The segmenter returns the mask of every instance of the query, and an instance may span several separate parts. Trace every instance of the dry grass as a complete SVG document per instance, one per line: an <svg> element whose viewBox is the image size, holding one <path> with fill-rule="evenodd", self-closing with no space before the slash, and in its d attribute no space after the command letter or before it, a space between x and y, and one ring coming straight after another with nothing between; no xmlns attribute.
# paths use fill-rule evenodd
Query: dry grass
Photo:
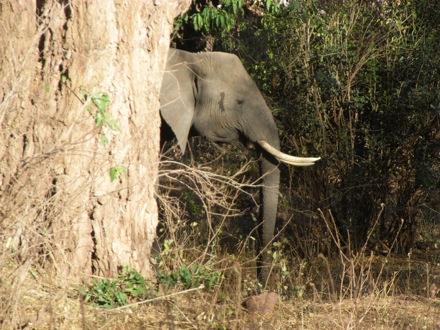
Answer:
<svg viewBox="0 0 440 330"><path fill-rule="evenodd" d="M251 321L248 314L241 308L239 301L244 298L241 292L236 292L234 287L222 287L211 293L198 290L173 292L173 295L159 295L156 300L123 309L105 310L82 303L74 284L63 287L43 275L32 276L33 270L20 267L20 273L10 272L21 278L17 282L15 277L5 277L2 270L2 290L1 295L3 315L2 329L242 329ZM273 329L438 329L440 325L440 301L439 297L428 297L383 292L379 295L371 294L354 299L342 298L335 301L316 299L299 299L284 297L278 304L272 319ZM219 299L223 291L231 295L230 299ZM15 285L9 286L14 281Z"/></svg>
<svg viewBox="0 0 440 330"><path fill-rule="evenodd" d="M153 289L149 299L119 308L107 310L83 302L82 283L73 283L54 277L45 271L38 259L38 253L21 260L16 251L4 250L0 257L0 329L258 329L268 321L271 329L440 329L440 261L438 257L440 250L440 227L432 223L424 224L414 248L408 256L395 257L390 254L379 255L366 248L356 252L341 243L332 217L320 213L327 230L328 242L336 253L325 254L306 247L312 243L313 236L310 231L308 238L301 241L302 248L311 252L304 258L295 252L296 247L281 238L273 251L276 283L273 288L280 296L274 314L267 318L252 318L242 306L243 299L259 290L256 279L252 234L238 239L233 228L243 215L243 200L252 200L256 183L249 180L248 172L255 164L244 160L239 169L233 169L235 175L226 177L220 174L228 170L212 163L187 166L169 160L164 163L161 174L161 193L159 199L165 223L159 248L155 257L156 267L164 271L172 272L182 264L208 265L211 269L222 272L223 276L220 284L210 291L197 287L185 289L180 286L166 288L160 283L150 283ZM256 202L245 211L258 212ZM164 248L163 241L173 242Z"/></svg>

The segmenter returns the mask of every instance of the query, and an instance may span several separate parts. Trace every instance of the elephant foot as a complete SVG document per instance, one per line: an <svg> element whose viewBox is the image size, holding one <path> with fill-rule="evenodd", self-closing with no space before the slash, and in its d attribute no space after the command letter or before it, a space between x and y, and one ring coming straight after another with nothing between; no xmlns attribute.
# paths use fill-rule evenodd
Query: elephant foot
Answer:
<svg viewBox="0 0 440 330"><path fill-rule="evenodd" d="M247 298L244 303L250 315L251 322L247 326L246 330L267 329L273 329L272 324L273 322L272 317L274 312L274 308L277 302L279 297L277 293L273 292L266 292L261 294Z"/></svg>

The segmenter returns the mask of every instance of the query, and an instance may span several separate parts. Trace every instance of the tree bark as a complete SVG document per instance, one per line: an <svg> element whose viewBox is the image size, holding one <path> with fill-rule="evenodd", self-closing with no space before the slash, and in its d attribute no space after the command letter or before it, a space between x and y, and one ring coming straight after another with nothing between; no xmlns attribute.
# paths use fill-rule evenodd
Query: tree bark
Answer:
<svg viewBox="0 0 440 330"><path fill-rule="evenodd" d="M46 268L66 277L76 277L86 274L114 276L121 265L127 265L148 276L150 248L156 232L157 216L154 187L158 169L159 141L159 93L168 47L173 18L189 5L189 0L159 1L13 1L0 0L0 226L2 251L15 251L23 258L38 262ZM103 96L107 95L110 102L107 108ZM110 173L113 169L116 179L112 181Z"/></svg>

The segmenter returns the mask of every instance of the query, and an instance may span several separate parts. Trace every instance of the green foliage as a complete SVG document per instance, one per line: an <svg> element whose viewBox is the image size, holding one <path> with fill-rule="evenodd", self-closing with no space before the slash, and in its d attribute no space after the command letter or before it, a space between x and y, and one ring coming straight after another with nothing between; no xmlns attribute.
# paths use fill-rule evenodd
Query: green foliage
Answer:
<svg viewBox="0 0 440 330"><path fill-rule="evenodd" d="M108 139L103 132L102 128L107 127L112 130L116 131L120 131L119 123L117 120L112 118L111 114L109 114L107 109L110 104L110 99L108 94L102 91L96 92L91 95L85 88L81 89L79 97L73 90L71 90L67 83L68 79L64 74L61 78L61 82L85 105L90 99L94 107L89 104L86 105L86 109L91 113L95 122L95 126L100 128L100 132L101 142L104 146L108 144Z"/></svg>
<svg viewBox="0 0 440 330"><path fill-rule="evenodd" d="M90 98L95 107L95 111L93 111L91 106L86 107L92 114L96 125L100 130L100 137L102 145L107 145L109 141L108 142L108 137L104 134L103 127L107 127L112 130L116 131L120 131L119 122L111 116L111 115L108 111L108 107L110 103L110 99L108 94L104 92L97 92L92 94ZM118 166L111 167L109 172L110 178L112 182L117 179L121 175L126 176L126 167L122 165L116 165Z"/></svg>
<svg viewBox="0 0 440 330"><path fill-rule="evenodd" d="M111 168L110 169L110 177L112 182L117 179L120 175L124 175L125 176L127 175L126 171L126 167L122 165L117 165L119 166L115 166Z"/></svg>
<svg viewBox="0 0 440 330"><path fill-rule="evenodd" d="M203 1L194 1L193 7L183 15L177 18L174 23L174 30L177 31L184 29L185 25L190 24L195 31L202 31L208 33L217 30L224 30L228 31L232 29L236 23L236 19L238 15L242 14L243 0L227 0L219 1L219 4L215 5L214 1L208 0Z"/></svg>
<svg viewBox="0 0 440 330"><path fill-rule="evenodd" d="M94 118L96 127L102 127L104 126L116 131L120 130L119 126L119 122L111 117L111 115L107 111L110 101L108 94L103 92L97 92L91 95L91 99L93 103L96 107L96 111L92 114ZM90 109L89 107L89 111L91 111Z"/></svg>
<svg viewBox="0 0 440 330"><path fill-rule="evenodd" d="M134 270L124 266L117 279L113 280L105 278L99 279L93 278L91 282L84 285L82 289L82 294L86 303L90 303L99 307L109 309L126 305L144 300L154 293L154 287L150 287L144 277ZM223 276L222 272L213 269L207 264L203 265L195 263L189 266L183 263L172 271L165 270L164 263L158 261L156 275L157 283L168 289L179 287L184 289L199 288L202 286L206 290L211 291L222 283ZM162 258L167 258L173 241L166 241L165 246L167 252L163 253Z"/></svg>
<svg viewBox="0 0 440 330"><path fill-rule="evenodd" d="M394 247L403 252L411 246L416 220L415 206L423 203L428 190L426 184L440 181L438 176L422 183L418 178L436 174L425 169L435 167L435 156L429 152L438 121L439 87L439 73L435 66L439 58L437 32L419 16L418 8L408 1L398 6L351 1L342 3L322 3L314 1L294 1L286 10L265 17L260 28L244 25L241 29L241 35L257 35L258 44L267 48L257 47L251 39L246 47L240 42L240 50L254 60L248 67L266 94L277 100L278 116L284 134L295 149L291 153L324 155L323 168L318 165L309 208L331 209L346 239L350 239L353 246L361 246L378 214L380 203L385 203L386 211L381 218L377 240L389 242L399 235L399 243ZM310 178L302 179L300 174L297 179L311 182ZM418 174L423 167L423 175ZM405 222L401 228L401 218Z"/></svg>
<svg viewBox="0 0 440 330"><path fill-rule="evenodd" d="M203 289L210 291L221 284L223 277L222 272L213 269L210 265L211 261L205 264L194 262L190 265L188 265L184 262L179 262L175 257L174 252L177 247L173 245L175 242L171 239L165 239L163 242L163 251L155 258L153 262L156 266L156 277L157 283L167 289L178 287L185 289L197 288L203 285ZM179 259L183 257L184 251L179 248Z"/></svg>
<svg viewBox="0 0 440 330"><path fill-rule="evenodd" d="M112 280L104 278L99 280L93 278L91 284L87 284L83 289L84 301L103 308L114 308L119 306L123 306L130 302L143 300L147 298L150 289L147 285L145 278L139 274L136 270L129 269L128 267L124 267L123 270L116 280Z"/></svg>
<svg viewBox="0 0 440 330"><path fill-rule="evenodd" d="M223 33L216 43L216 49L238 54L273 108L282 136L284 150L290 148L290 153L302 155L320 155L324 159L311 171L297 171L294 176L284 176L284 185L296 188L289 191L291 202L305 210L323 209L332 212L347 244L361 247L380 213L379 224L373 235L376 242L399 242L392 246L399 251L406 251L411 247L416 226L419 207L438 192L440 179L437 154L440 140L435 138L439 124L440 85L438 34L440 3L427 0L416 2L403 1L399 3L346 1L332 2L309 0L293 0L287 8L271 7L271 2L265 1L264 13L257 17L254 12L246 11L232 31ZM385 203L385 211L381 214L381 203Z"/></svg>
<svg viewBox="0 0 440 330"><path fill-rule="evenodd" d="M108 137L104 134L103 127L107 127L114 131L120 131L119 122L115 119L113 119L111 115L108 111L108 107L110 103L110 99L108 94L104 92L96 92L90 95L86 89L82 89L78 97L85 105L90 99L93 105L87 103L86 109L91 113L95 123L95 126L99 128L100 134L100 140L103 145L107 145L109 142ZM62 79L63 83L65 83L67 79Z"/></svg>
<svg viewBox="0 0 440 330"><path fill-rule="evenodd" d="M250 1L236 0L194 0L193 4L185 14L176 18L174 22L174 29L175 35L173 39L177 43L182 44L185 39L189 40L187 45L183 48L192 48L197 51L200 46L188 46L196 39L205 40L208 36L213 38L214 42L217 38L221 38L226 35L234 35L239 33L241 24L251 24L246 22L246 15L255 16L263 15L263 16L275 14L281 11L281 8L276 0L254 0Z"/></svg>
<svg viewBox="0 0 440 330"><path fill-rule="evenodd" d="M110 104L110 99L108 94L104 92L95 92L90 97L86 91L82 91L82 99L86 102L89 97L94 107L90 105L87 106L87 110L91 113L94 119L96 127L100 128L100 140L103 145L108 145L109 141L103 130L103 127L106 127L114 131L119 131L120 128L118 120L114 119L108 111L108 108ZM109 172L110 178L112 182L117 179L121 175L127 176L126 167L122 165L118 165L110 168ZM65 83L66 79L62 79L63 83Z"/></svg>
<svg viewBox="0 0 440 330"><path fill-rule="evenodd" d="M74 91L73 92L67 84L68 79L64 74L61 78L61 82L85 105L87 110L92 114L95 124L95 126L99 128L99 135L102 145L106 146L109 142L108 138L105 134L103 128L106 127L114 131L119 131L120 128L118 120L114 119L108 111L108 107L110 104L110 99L108 94L102 91L93 93L92 95L85 89L81 89L79 97ZM122 165L111 167L109 173L112 182L122 174L122 175L126 176L126 167ZM94 106L86 103L91 101Z"/></svg>
<svg viewBox="0 0 440 330"><path fill-rule="evenodd" d="M219 271L215 271L208 266L194 263L188 267L184 262L178 268L171 272L166 272L159 269L156 273L157 281L163 286L168 289L173 287L180 286L186 289L199 287L202 285L206 290L211 291L217 286L221 284L223 274Z"/></svg>
<svg viewBox="0 0 440 330"><path fill-rule="evenodd" d="M185 204L188 211L191 216L192 219L198 220L203 218L204 213L203 209L203 205L201 204L199 199L196 194L192 191L185 191L182 195L182 200Z"/></svg>
<svg viewBox="0 0 440 330"><path fill-rule="evenodd" d="M271 0L264 0L262 1L258 1L265 11L265 14L272 14L279 13L281 9L277 1Z"/></svg>

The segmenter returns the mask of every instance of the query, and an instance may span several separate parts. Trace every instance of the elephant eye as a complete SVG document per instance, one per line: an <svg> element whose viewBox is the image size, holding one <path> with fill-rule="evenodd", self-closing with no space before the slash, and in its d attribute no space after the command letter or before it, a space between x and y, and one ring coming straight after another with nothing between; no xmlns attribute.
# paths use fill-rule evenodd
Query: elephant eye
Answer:
<svg viewBox="0 0 440 330"><path fill-rule="evenodd" d="M244 102L244 100L238 100L236 101L238 105L242 105Z"/></svg>

